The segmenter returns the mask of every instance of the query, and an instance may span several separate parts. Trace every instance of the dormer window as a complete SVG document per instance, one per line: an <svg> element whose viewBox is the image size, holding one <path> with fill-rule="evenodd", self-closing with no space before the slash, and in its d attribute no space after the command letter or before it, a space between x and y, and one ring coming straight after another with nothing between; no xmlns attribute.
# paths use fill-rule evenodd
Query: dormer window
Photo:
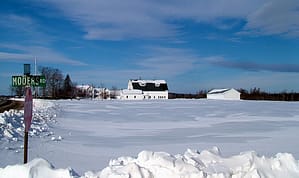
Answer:
<svg viewBox="0 0 299 178"><path fill-rule="evenodd" d="M146 83L140 82L139 81L139 85L144 87L145 85L146 87Z"/></svg>

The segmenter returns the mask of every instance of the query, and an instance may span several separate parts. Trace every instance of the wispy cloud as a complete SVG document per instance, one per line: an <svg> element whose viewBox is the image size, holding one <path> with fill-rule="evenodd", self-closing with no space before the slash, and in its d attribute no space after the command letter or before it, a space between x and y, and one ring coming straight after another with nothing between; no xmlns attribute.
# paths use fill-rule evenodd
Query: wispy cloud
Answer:
<svg viewBox="0 0 299 178"><path fill-rule="evenodd" d="M297 64L272 64L274 63L268 64L258 63L252 62L236 61L228 60L221 56L216 56L212 57L209 57L204 59L209 63L218 66L224 67L231 68L239 69L249 71L263 71L280 72L295 73L299 73L299 65Z"/></svg>
<svg viewBox="0 0 299 178"><path fill-rule="evenodd" d="M59 0L44 0L47 4L59 10L68 18L72 21L81 26L86 33L84 38L89 39L120 40L131 38L143 38L170 37L180 35L180 27L171 22L183 20L191 20L197 23L208 23L221 29L226 29L231 28L235 25L235 21L227 21L227 19L246 19L248 15L262 5L266 0L212 0L208 1L204 0L191 0L187 2L179 0L154 1L138 0L122 1L121 3L117 0L112 0L108 1L102 0L91 0L87 2L84 0L67 0L63 1Z"/></svg>
<svg viewBox="0 0 299 178"><path fill-rule="evenodd" d="M247 19L247 23L244 28L243 34L248 34L269 35L280 35L292 37L299 37L299 4L298 0L283 0L285 1L277 0L273 0L264 4L259 8L255 10L255 11L248 15Z"/></svg>
<svg viewBox="0 0 299 178"><path fill-rule="evenodd" d="M231 29L244 23L245 25L236 33L246 35L250 34L265 35L281 35L295 37L299 37L299 10L298 12L299 5L298 0L214 0L190 0L187 2L179 0L151 1L145 0L132 0L119 2L118 0L90 0L87 2L84 0L42 0L38 2L34 1L35 5L39 7L43 6L54 10L56 15L57 10L61 13L68 19L81 27L81 30L85 32L84 38L91 40L98 39L107 40L142 39L163 38L176 37L182 34L181 27L178 22L186 20L192 21L195 23L202 23L209 24L223 30ZM27 16L20 16L12 14L1 14L0 25L20 30L26 31L26 33L37 32L39 27L35 20Z"/></svg>
<svg viewBox="0 0 299 178"><path fill-rule="evenodd" d="M27 16L22 16L14 14L1 14L0 22L0 26L2 27L9 28L14 30L25 31L32 31L35 25L35 23L33 19Z"/></svg>
<svg viewBox="0 0 299 178"><path fill-rule="evenodd" d="M194 64L197 62L198 58L192 51L184 49L173 48L157 47L150 47L148 48L150 55L150 57L146 57L139 60L135 64L139 66L151 73L162 76L174 76L182 74L194 68Z"/></svg>
<svg viewBox="0 0 299 178"><path fill-rule="evenodd" d="M33 18L30 16L26 15L22 15L10 13L11 14L0 14L1 15L0 22L0 28L1 28L7 31L10 36L9 40L12 41L16 39L23 43L26 42L32 44L43 45L51 43L54 39L55 38L46 33L42 32L42 25L37 22L35 18Z"/></svg>
<svg viewBox="0 0 299 178"><path fill-rule="evenodd" d="M160 79L160 78L167 79L171 79L190 71L197 67L196 64L199 59L192 51L179 49L175 48L151 47L146 47L146 53L134 60L128 64L132 66L129 68L120 69L98 67L84 71L76 72L76 74L71 74L79 81L87 81L91 82L93 81L97 81L97 76L101 76L102 82L107 83L114 83L112 82L121 83L125 82L129 79L135 78Z"/></svg>
<svg viewBox="0 0 299 178"><path fill-rule="evenodd" d="M72 65L77 66L83 66L88 64L86 64L82 62L81 61L69 58L51 49L46 47L34 46L30 46L10 45L5 45L1 44L0 47L4 47L11 50L15 51L19 51L17 52L8 52L0 51L0 61L12 62L12 61L16 62L33 61L35 57L37 57L39 62L44 63L56 63Z"/></svg>
<svg viewBox="0 0 299 178"><path fill-rule="evenodd" d="M141 1L135 0L124 2L120 2L116 0L108 1L102 1L92 0L88 2L80 0L68 1L51 1L53 0L47 2L53 5L60 10L72 21L80 25L86 33L84 36L87 39L97 39L120 40L127 38L152 38L164 36L170 36L175 33L175 29L172 25L165 23L159 18L154 15L150 10L152 7L152 3L148 1Z"/></svg>
<svg viewBox="0 0 299 178"><path fill-rule="evenodd" d="M23 15L23 16L11 13L9 14L1 14L0 23L0 27L10 32L9 35L12 35L5 42L3 41L0 45L0 61L17 62L23 62L25 61L32 62L36 56L40 63L57 63L80 66L81 65L86 65L86 64L77 60L69 58L62 54L49 47L53 39L54 38L40 30L43 28L36 20L36 19L29 16ZM15 42L17 38L18 43Z"/></svg>

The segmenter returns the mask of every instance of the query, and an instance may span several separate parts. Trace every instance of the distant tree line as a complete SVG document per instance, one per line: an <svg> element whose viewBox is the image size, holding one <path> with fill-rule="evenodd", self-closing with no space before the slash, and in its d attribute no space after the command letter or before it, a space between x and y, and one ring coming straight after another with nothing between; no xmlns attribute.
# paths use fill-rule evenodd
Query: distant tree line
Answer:
<svg viewBox="0 0 299 178"><path fill-rule="evenodd" d="M256 88L256 87L249 90L243 89L238 89L238 90L241 94L241 99L246 100L263 100L282 101L299 101L299 93L295 92L289 92L285 91L277 93L266 92L261 90L260 88ZM201 90L195 94L173 93L169 93L169 99L183 98L188 99L194 99L207 98L207 95L208 91L206 90Z"/></svg>
<svg viewBox="0 0 299 178"><path fill-rule="evenodd" d="M170 99L194 99L207 98L207 91L205 90L201 90L195 94L187 93L189 94L179 93L175 93L169 92L168 97Z"/></svg>
<svg viewBox="0 0 299 178"><path fill-rule="evenodd" d="M299 93L295 92L287 92L285 91L277 93L271 93L259 90L261 89L259 88L253 88L249 90L250 91L243 89L239 89L239 91L241 94L241 99L248 100L264 100L283 101L299 101Z"/></svg>

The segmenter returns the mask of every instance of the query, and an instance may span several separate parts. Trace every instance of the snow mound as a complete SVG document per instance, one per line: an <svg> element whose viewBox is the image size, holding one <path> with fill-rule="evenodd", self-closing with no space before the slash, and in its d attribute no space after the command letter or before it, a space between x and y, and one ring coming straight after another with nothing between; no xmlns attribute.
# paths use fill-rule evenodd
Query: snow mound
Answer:
<svg viewBox="0 0 299 178"><path fill-rule="evenodd" d="M226 158L221 155L219 149L215 147L213 149L200 152L188 149L183 155L174 155L164 152L143 151L139 153L137 158L129 157L122 157L110 161L109 166L105 168L100 172L96 173L90 171L85 173L81 178L256 178L299 177L299 165L292 155L287 153L279 153L273 158L260 157L254 152L250 152L242 153L238 155ZM18 165L8 166L4 168L0 168L0 178L13 178L17 177L30 178L80 178L71 168L63 169L54 169L54 167L44 159L38 158L26 164L22 165Z"/></svg>
<svg viewBox="0 0 299 178"><path fill-rule="evenodd" d="M0 168L0 178L18 178L16 177L23 178L69 178L74 177L73 174L75 174L70 168L68 169L54 169L54 167L44 159L37 158L26 164L22 165L20 165L8 166L4 168Z"/></svg>
<svg viewBox="0 0 299 178"><path fill-rule="evenodd" d="M49 126L48 124L52 122L56 122L55 119L56 115L58 111L58 106L52 102L51 101L41 100L34 100L32 124L29 133L30 136L41 136L42 132L45 135L49 135L53 134L49 131ZM24 123L24 111L22 110L11 110L7 111L3 112L5 113L0 113L0 140L5 139L9 141L15 141L22 140L24 133L25 124Z"/></svg>
<svg viewBox="0 0 299 178"><path fill-rule="evenodd" d="M96 177L105 178L250 178L261 178L268 177L266 178L285 177L299 177L299 165L292 155L287 153L279 153L273 158L260 157L254 152L248 152L235 156L229 158L225 158L221 156L219 149L215 147L213 149L200 152L188 149L184 155L173 155L163 152L143 151L139 153L137 158L127 157L122 157L110 161L109 166L98 173L87 172L83 177L90 178L98 178Z"/></svg>

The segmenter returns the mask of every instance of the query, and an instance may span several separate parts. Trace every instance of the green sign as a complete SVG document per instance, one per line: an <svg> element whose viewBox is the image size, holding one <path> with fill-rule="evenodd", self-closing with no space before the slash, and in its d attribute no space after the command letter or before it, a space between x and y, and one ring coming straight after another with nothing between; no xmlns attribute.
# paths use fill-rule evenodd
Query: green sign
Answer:
<svg viewBox="0 0 299 178"><path fill-rule="evenodd" d="M24 86L28 86L41 87L45 87L46 85L46 81L45 76L33 75L35 76L31 75L28 75L30 76L23 75L25 76L12 76L12 85L13 87Z"/></svg>

